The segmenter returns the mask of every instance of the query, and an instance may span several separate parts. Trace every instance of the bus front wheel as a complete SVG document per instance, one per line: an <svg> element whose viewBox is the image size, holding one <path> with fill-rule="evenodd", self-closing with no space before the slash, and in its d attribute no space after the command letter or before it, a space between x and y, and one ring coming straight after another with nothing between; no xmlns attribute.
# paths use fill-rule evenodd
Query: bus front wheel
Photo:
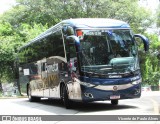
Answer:
<svg viewBox="0 0 160 124"><path fill-rule="evenodd" d="M114 105L118 105L118 100L111 100L111 104Z"/></svg>
<svg viewBox="0 0 160 124"><path fill-rule="evenodd" d="M71 102L68 98L68 94L67 91L66 86L63 86L62 91L62 100L66 108L67 109L71 108Z"/></svg>

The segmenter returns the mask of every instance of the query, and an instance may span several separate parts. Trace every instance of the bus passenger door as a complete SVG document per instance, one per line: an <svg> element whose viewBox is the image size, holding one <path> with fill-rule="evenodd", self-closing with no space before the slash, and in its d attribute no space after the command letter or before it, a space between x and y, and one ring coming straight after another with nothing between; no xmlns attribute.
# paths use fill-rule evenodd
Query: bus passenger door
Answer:
<svg viewBox="0 0 160 124"><path fill-rule="evenodd" d="M49 97L49 88L48 75L47 61L47 59L43 59L42 61L41 59L41 75L43 83L43 96L45 97Z"/></svg>
<svg viewBox="0 0 160 124"><path fill-rule="evenodd" d="M69 97L71 99L79 99L77 100L81 99L81 93L80 88L81 90L79 83L76 82L77 78L79 81L79 74L78 61L77 56L76 45L73 43L67 42L66 44L67 60L69 67L68 72L69 70L69 77L71 77L71 82L73 83L68 83L68 87Z"/></svg>

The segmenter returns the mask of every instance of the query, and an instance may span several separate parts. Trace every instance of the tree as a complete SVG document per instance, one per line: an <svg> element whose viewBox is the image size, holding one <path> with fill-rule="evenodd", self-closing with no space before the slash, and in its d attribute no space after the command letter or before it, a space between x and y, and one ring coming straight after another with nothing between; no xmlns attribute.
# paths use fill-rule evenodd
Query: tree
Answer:
<svg viewBox="0 0 160 124"><path fill-rule="evenodd" d="M18 81L17 78L17 72L18 68L15 68L15 63L16 57L17 59L16 53L18 50L20 46L21 46L35 37L42 32L48 28L47 26L43 26L40 24L35 24L32 26L31 26L27 24L21 24L17 29L10 25L9 23L5 22L1 22L0 25L0 68L0 89L1 87L0 91L2 91L1 83L5 81L9 82L14 81Z"/></svg>
<svg viewBox="0 0 160 124"><path fill-rule="evenodd" d="M149 12L143 8L138 6L138 0L131 0L133 1L127 0L53 0L21 0L16 0L18 4L12 9L6 13L3 17L3 20L7 21L11 24L15 26L17 26L22 23L26 23L30 25L33 25L33 23L40 23L43 25L47 24L50 27L55 24L61 20L72 18L110 18L119 19L128 22L131 26L135 32L144 32L144 31L153 21L151 17Z"/></svg>
<svg viewBox="0 0 160 124"><path fill-rule="evenodd" d="M6 80L10 78L12 74L13 70L12 72L13 67L14 57L13 58L14 54L13 56L14 53L12 48L8 46L10 44L10 40L13 38L11 38L13 34L11 26L9 23L2 23L1 21L0 26L0 68L1 66L0 71L0 86L2 86L1 84L3 80ZM10 35L10 37L7 37L6 39L5 35ZM2 87L0 87L0 91L2 92Z"/></svg>
<svg viewBox="0 0 160 124"><path fill-rule="evenodd" d="M150 49L148 53L144 53L142 52L138 53L140 54L140 58L141 62L140 60L141 71L143 79L143 83L145 84L154 85L158 85L158 83L160 79L159 77L160 73L160 60L159 56L160 50L160 41L158 40L158 36L154 35L147 35L146 33L146 35L150 40ZM140 46L139 48L141 48Z"/></svg>
<svg viewBox="0 0 160 124"><path fill-rule="evenodd" d="M146 57L145 66L145 72L144 70L145 73L143 79L144 77L144 81L148 84L153 85L158 85L160 72L159 63L157 57L149 55Z"/></svg>
<svg viewBox="0 0 160 124"><path fill-rule="evenodd" d="M160 4L157 10L157 15L156 13L157 18L156 21L157 27L160 27Z"/></svg>

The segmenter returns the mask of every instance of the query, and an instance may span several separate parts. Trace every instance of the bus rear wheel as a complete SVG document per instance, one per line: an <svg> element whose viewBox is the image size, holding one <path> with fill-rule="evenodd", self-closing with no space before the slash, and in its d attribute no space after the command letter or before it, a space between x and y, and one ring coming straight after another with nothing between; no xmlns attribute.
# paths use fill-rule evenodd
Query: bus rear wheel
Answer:
<svg viewBox="0 0 160 124"><path fill-rule="evenodd" d="M62 89L62 100L66 108L66 109L70 109L71 107L71 102L68 98L68 94L67 91L66 86L63 86Z"/></svg>
<svg viewBox="0 0 160 124"><path fill-rule="evenodd" d="M118 100L111 100L111 104L114 105L118 105Z"/></svg>

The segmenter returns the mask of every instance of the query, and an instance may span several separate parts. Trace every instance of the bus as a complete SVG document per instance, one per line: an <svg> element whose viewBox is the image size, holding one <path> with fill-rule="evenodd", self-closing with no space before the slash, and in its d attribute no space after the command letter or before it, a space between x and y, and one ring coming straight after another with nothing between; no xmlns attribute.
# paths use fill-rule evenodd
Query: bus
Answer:
<svg viewBox="0 0 160 124"><path fill-rule="evenodd" d="M55 25L39 35L28 43L20 48L18 54L18 62L19 80L22 92L24 91L28 95L29 101L39 101L41 98L58 99L62 100L66 108L70 108L74 102L89 102L110 100L112 105L117 105L119 100L126 99L139 98L141 95L141 84L142 80L139 63L138 50L138 46L135 39L140 38L144 46L144 51L149 51L149 41L145 36L138 34L133 34L133 33L129 25L125 22L118 20L102 18L78 18L76 19L70 19L64 20Z"/></svg>

